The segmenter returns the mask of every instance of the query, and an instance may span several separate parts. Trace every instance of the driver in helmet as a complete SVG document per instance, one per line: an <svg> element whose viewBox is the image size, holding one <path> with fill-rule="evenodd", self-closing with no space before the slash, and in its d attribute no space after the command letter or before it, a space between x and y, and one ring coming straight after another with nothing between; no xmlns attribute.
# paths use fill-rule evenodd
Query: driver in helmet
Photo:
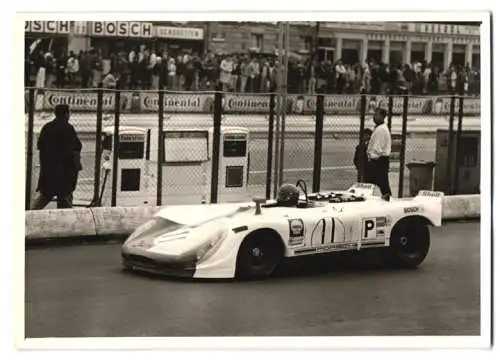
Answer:
<svg viewBox="0 0 500 360"><path fill-rule="evenodd" d="M277 201L277 205L280 206L291 207L295 207L298 205L299 199L299 191L297 187L291 184L283 184L280 188L278 194Z"/></svg>

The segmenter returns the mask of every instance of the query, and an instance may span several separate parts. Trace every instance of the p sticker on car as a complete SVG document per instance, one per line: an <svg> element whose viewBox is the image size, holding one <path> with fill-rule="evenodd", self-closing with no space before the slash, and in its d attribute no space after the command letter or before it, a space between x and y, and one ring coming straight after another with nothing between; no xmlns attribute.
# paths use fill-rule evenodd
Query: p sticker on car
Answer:
<svg viewBox="0 0 500 360"><path fill-rule="evenodd" d="M362 238L363 240L367 239L374 238L376 233L376 227L375 229L376 220L375 218L371 218L369 219L365 219L363 220L362 233Z"/></svg>
<svg viewBox="0 0 500 360"><path fill-rule="evenodd" d="M381 236L381 232L377 230L384 230L385 232L385 227L388 222L386 217L379 217L375 218L367 218L363 219L362 224L362 240L374 239Z"/></svg>

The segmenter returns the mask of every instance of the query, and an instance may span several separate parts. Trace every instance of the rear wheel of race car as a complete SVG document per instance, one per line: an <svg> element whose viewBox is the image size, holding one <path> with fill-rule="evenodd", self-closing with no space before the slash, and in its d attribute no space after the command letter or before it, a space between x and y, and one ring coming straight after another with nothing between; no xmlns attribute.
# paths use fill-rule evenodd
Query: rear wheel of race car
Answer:
<svg viewBox="0 0 500 360"><path fill-rule="evenodd" d="M387 254L386 259L389 266L400 268L416 268L423 262L427 255L430 247L430 234L428 221L421 218L415 217L413 218L407 218L400 221L395 225L391 233L390 244Z"/></svg>
<svg viewBox="0 0 500 360"><path fill-rule="evenodd" d="M283 257L284 246L278 234L271 230L259 230L248 235L240 247L237 259L237 277L247 279L257 279L269 277L273 272Z"/></svg>

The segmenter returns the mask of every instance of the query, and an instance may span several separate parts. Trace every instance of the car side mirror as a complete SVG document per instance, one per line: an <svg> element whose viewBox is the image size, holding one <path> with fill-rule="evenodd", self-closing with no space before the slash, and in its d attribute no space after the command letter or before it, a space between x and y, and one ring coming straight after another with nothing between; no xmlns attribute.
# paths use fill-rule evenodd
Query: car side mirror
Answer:
<svg viewBox="0 0 500 360"><path fill-rule="evenodd" d="M261 205L265 203L267 200L264 198L258 197L254 197L253 200L256 205L256 208L255 215L260 215L262 213L261 209Z"/></svg>

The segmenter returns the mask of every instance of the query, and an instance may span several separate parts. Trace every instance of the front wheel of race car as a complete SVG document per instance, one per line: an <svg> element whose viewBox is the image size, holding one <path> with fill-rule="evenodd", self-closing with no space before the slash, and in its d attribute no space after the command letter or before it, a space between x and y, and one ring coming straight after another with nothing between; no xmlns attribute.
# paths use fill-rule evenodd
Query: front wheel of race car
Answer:
<svg viewBox="0 0 500 360"><path fill-rule="evenodd" d="M390 246L386 255L386 260L389 266L400 268L416 268L423 262L427 255L430 247L430 237L429 224L424 219L418 218L407 218L398 222L394 227L391 233Z"/></svg>
<svg viewBox="0 0 500 360"><path fill-rule="evenodd" d="M269 277L273 272L283 257L283 244L279 236L271 230L259 230L248 235L240 247L237 258L237 277L247 279L259 279Z"/></svg>

